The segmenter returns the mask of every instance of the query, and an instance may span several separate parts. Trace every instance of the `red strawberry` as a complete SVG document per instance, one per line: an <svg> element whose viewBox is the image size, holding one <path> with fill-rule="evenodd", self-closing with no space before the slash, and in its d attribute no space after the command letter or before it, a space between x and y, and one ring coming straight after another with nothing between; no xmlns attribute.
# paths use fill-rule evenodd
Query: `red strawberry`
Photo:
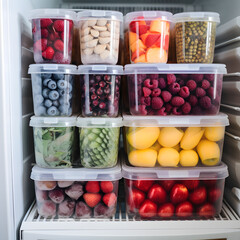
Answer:
<svg viewBox="0 0 240 240"><path fill-rule="evenodd" d="M47 48L43 53L42 51L42 56L46 59L52 60L51 59L53 58L54 54L55 53L53 48L51 47L47 47Z"/></svg>
<svg viewBox="0 0 240 240"><path fill-rule="evenodd" d="M103 198L103 202L109 207L110 207L114 206L117 200L117 198L115 194L116 193L108 193L104 195Z"/></svg>
<svg viewBox="0 0 240 240"><path fill-rule="evenodd" d="M97 181L88 181L85 187L87 192L92 193L98 193L100 190L99 182Z"/></svg>
<svg viewBox="0 0 240 240"><path fill-rule="evenodd" d="M54 22L50 19L42 19L40 20L41 28L46 28L52 24Z"/></svg>
<svg viewBox="0 0 240 240"><path fill-rule="evenodd" d="M135 180L134 182L133 180L133 185L140 190L145 191L143 192L147 192L153 184L154 181L152 180Z"/></svg>
<svg viewBox="0 0 240 240"><path fill-rule="evenodd" d="M154 217L157 213L157 205L153 202L147 199L147 200L144 201L139 210L139 213L141 217L146 218L150 218Z"/></svg>
<svg viewBox="0 0 240 240"><path fill-rule="evenodd" d="M36 42L34 45L34 50L37 51L45 51L47 47L47 39L43 38L45 39L40 39L37 41Z"/></svg>
<svg viewBox="0 0 240 240"><path fill-rule="evenodd" d="M41 29L41 37L43 38L47 38L49 34L48 30L46 28L42 28L44 29Z"/></svg>
<svg viewBox="0 0 240 240"><path fill-rule="evenodd" d="M83 197L85 201L88 206L93 208L94 207L99 203L101 199L101 195L97 193L85 193L83 196Z"/></svg>
<svg viewBox="0 0 240 240"><path fill-rule="evenodd" d="M56 32L54 32L49 35L49 40L54 41L55 39L59 39L60 38L58 33Z"/></svg>
<svg viewBox="0 0 240 240"><path fill-rule="evenodd" d="M54 43L53 42L48 40L47 45L50 46Z"/></svg>
<svg viewBox="0 0 240 240"><path fill-rule="evenodd" d="M54 21L53 27L54 27L56 31L60 32L64 31L64 20L58 20Z"/></svg>
<svg viewBox="0 0 240 240"><path fill-rule="evenodd" d="M113 191L113 183L110 181L102 181L100 184L102 192L107 193L109 193Z"/></svg>
<svg viewBox="0 0 240 240"><path fill-rule="evenodd" d="M63 52L64 46L64 44L62 40L58 39L54 42L54 48L57 50L61 52Z"/></svg>

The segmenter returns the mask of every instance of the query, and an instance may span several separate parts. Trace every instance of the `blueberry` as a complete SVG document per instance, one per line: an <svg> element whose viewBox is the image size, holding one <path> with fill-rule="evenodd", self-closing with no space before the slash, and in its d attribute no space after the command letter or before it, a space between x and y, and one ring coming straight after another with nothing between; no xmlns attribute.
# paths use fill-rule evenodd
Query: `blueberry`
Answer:
<svg viewBox="0 0 240 240"><path fill-rule="evenodd" d="M53 78L56 80L64 79L64 74L53 74Z"/></svg>
<svg viewBox="0 0 240 240"><path fill-rule="evenodd" d="M67 82L64 80L59 80L57 83L58 88L61 89L65 89L67 86Z"/></svg>
<svg viewBox="0 0 240 240"><path fill-rule="evenodd" d="M35 114L38 116L42 115L46 115L46 108L42 106L38 106L36 109Z"/></svg>
<svg viewBox="0 0 240 240"><path fill-rule="evenodd" d="M61 89L59 89L58 92L60 96L64 96L65 94L65 90Z"/></svg>
<svg viewBox="0 0 240 240"><path fill-rule="evenodd" d="M59 97L59 93L55 90L51 91L50 90L49 97L52 101L53 100L57 100Z"/></svg>
<svg viewBox="0 0 240 240"><path fill-rule="evenodd" d="M44 101L44 106L48 108L52 106L52 104L53 104L51 100L47 99Z"/></svg>
<svg viewBox="0 0 240 240"><path fill-rule="evenodd" d="M43 96L41 95L36 95L34 98L34 103L38 105L40 105L44 100Z"/></svg>
<svg viewBox="0 0 240 240"><path fill-rule="evenodd" d="M45 88L44 90L43 88L42 94L44 98L48 98L49 96L49 92L51 91L47 88Z"/></svg>
<svg viewBox="0 0 240 240"><path fill-rule="evenodd" d="M65 101L65 98L64 97L60 97L59 100L60 105L64 105Z"/></svg>
<svg viewBox="0 0 240 240"><path fill-rule="evenodd" d="M57 88L57 85L55 81L52 80L48 82L48 88L52 90Z"/></svg>
<svg viewBox="0 0 240 240"><path fill-rule="evenodd" d="M66 90L69 94L72 90L72 86L69 82L68 85L66 89Z"/></svg>
<svg viewBox="0 0 240 240"><path fill-rule="evenodd" d="M41 77L44 79L48 79L52 77L50 76L53 74L47 73L43 73L42 75L41 73Z"/></svg>
<svg viewBox="0 0 240 240"><path fill-rule="evenodd" d="M55 106L52 106L47 110L47 114L51 116L55 116L59 114L59 112Z"/></svg>
<svg viewBox="0 0 240 240"><path fill-rule="evenodd" d="M44 86L48 86L49 81L51 81L51 79L45 79L44 81L43 79L43 84Z"/></svg>
<svg viewBox="0 0 240 240"><path fill-rule="evenodd" d="M60 101L56 100L52 102L53 106L58 107L59 106L59 102Z"/></svg>

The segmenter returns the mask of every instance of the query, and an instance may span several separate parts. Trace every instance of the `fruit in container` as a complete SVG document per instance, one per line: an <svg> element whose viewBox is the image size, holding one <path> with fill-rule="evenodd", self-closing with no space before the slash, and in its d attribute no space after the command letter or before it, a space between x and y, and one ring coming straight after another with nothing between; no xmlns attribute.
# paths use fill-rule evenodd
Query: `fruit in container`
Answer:
<svg viewBox="0 0 240 240"><path fill-rule="evenodd" d="M74 212L75 208L75 201L71 200L72 199L68 199L59 204L58 209L58 216L64 218L64 217L68 217L68 218L72 216Z"/></svg>
<svg viewBox="0 0 240 240"><path fill-rule="evenodd" d="M158 157L158 163L162 166L167 166L176 167L178 165L180 158L179 160L179 155L178 151L173 148L162 148L159 150Z"/></svg>
<svg viewBox="0 0 240 240"><path fill-rule="evenodd" d="M204 134L207 139L211 141L219 141L224 138L225 130L225 128L223 127L207 127L205 130L205 134Z"/></svg>
<svg viewBox="0 0 240 240"><path fill-rule="evenodd" d="M198 153L197 155L196 151L192 150L181 150L180 153L180 162L181 166L186 167L193 167L197 165L198 163Z"/></svg>
<svg viewBox="0 0 240 240"><path fill-rule="evenodd" d="M140 150L134 150L130 152L128 156L130 164L134 165L135 166L150 167L154 167L156 163L157 159L157 151L153 149L149 148L148 149Z"/></svg>
<svg viewBox="0 0 240 240"><path fill-rule="evenodd" d="M150 148L158 152L160 150L161 146L157 140Z"/></svg>
<svg viewBox="0 0 240 240"><path fill-rule="evenodd" d="M183 131L180 129L173 127L166 127L161 130L161 134L159 136L158 141L161 146L170 148L176 146L181 140L183 136Z"/></svg>

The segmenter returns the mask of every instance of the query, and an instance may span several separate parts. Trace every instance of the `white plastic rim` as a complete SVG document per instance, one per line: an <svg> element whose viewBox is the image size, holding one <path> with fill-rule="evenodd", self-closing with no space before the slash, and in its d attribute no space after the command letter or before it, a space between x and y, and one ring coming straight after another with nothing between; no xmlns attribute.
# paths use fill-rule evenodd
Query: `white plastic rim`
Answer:
<svg viewBox="0 0 240 240"><path fill-rule="evenodd" d="M153 20L157 18L161 18L163 20L168 21L172 21L172 16L174 15L170 12L164 11L137 11L135 12L131 12L126 14L125 19L125 23L127 24L134 20L138 20L135 18L139 17L143 17L147 20Z"/></svg>
<svg viewBox="0 0 240 240"><path fill-rule="evenodd" d="M79 65L78 68L78 74L82 75L85 74L107 74L118 75L122 75L123 73L123 67L119 65Z"/></svg>
<svg viewBox="0 0 240 240"><path fill-rule="evenodd" d="M99 10L84 10L80 12L78 12L77 17L77 19L78 21L83 20L87 20L93 18L105 18L109 20L117 20L122 22L123 20L123 14L121 12L117 11Z"/></svg>
<svg viewBox="0 0 240 240"><path fill-rule="evenodd" d="M90 118L91 117L87 118L79 117L77 119L76 126L80 128L106 128L121 127L123 126L122 117L112 118L100 118L102 117Z"/></svg>
<svg viewBox="0 0 240 240"><path fill-rule="evenodd" d="M226 74L227 72L226 65L224 64L129 64L124 66L124 74L166 74L170 73L175 74Z"/></svg>
<svg viewBox="0 0 240 240"><path fill-rule="evenodd" d="M200 115L182 116L141 116L123 115L123 126L126 127L180 127L209 127L224 126L228 126L229 122L227 114L221 113L217 114L219 115L204 115L198 116Z"/></svg>
<svg viewBox="0 0 240 240"><path fill-rule="evenodd" d="M68 117L42 117L32 116L30 120L29 126L34 127L72 127L76 126L76 116Z"/></svg>
<svg viewBox="0 0 240 240"><path fill-rule="evenodd" d="M63 19L76 21L76 18L77 14L75 11L60 9L35 9L30 11L28 18L31 22L32 19L41 19L45 18L56 19Z"/></svg>
<svg viewBox="0 0 240 240"><path fill-rule="evenodd" d="M31 179L37 181L116 181L122 179L121 168L119 164L115 166L115 167L103 169L98 169L80 168L58 169L51 169L41 168L35 165L32 169L31 175Z"/></svg>
<svg viewBox="0 0 240 240"><path fill-rule="evenodd" d="M64 64L31 64L29 67L28 72L29 74L44 73L54 73L71 74L77 74L77 67L76 65Z"/></svg>
<svg viewBox="0 0 240 240"><path fill-rule="evenodd" d="M173 21L176 23L180 22L197 21L209 21L213 22L220 23L220 18L219 13L213 12L184 12L182 13L178 13L173 15Z"/></svg>

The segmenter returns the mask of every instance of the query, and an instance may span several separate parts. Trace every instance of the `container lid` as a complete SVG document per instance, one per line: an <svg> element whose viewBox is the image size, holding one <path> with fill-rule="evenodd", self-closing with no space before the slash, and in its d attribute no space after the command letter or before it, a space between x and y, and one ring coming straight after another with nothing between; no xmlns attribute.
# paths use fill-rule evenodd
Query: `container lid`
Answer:
<svg viewBox="0 0 240 240"><path fill-rule="evenodd" d="M220 23L220 18L218 13L214 12L184 12L182 13L178 13L173 15L173 21L178 22L195 21L210 21Z"/></svg>
<svg viewBox="0 0 240 240"><path fill-rule="evenodd" d="M123 67L119 65L79 65L78 68L78 74L112 74L123 74Z"/></svg>
<svg viewBox="0 0 240 240"><path fill-rule="evenodd" d="M123 115L123 126L130 127L151 127L155 126L162 127L208 127L214 126L212 127L221 126L228 126L229 124L228 116L227 115L223 113L219 113L218 115L204 115L198 116L200 115L182 116L141 116Z"/></svg>
<svg viewBox="0 0 240 240"><path fill-rule="evenodd" d="M31 64L29 67L28 72L29 74L44 73L55 73L72 74L77 74L77 67L76 65L64 64Z"/></svg>
<svg viewBox="0 0 240 240"><path fill-rule="evenodd" d="M76 126L82 128L80 127L89 128L102 128L107 127L105 128L112 127L121 127L123 126L122 121L122 117L112 118L102 118L104 117L88 118L78 117L77 119Z"/></svg>
<svg viewBox="0 0 240 240"><path fill-rule="evenodd" d="M100 10L85 10L78 13L77 16L78 21L81 20L92 18L105 18L113 20L123 21L123 15L122 13L118 11Z"/></svg>
<svg viewBox="0 0 240 240"><path fill-rule="evenodd" d="M34 19L47 18L62 19L66 19L75 21L77 16L76 12L70 10L58 9L33 9L35 10L31 10L29 15L28 18L30 20Z"/></svg>
<svg viewBox="0 0 240 240"><path fill-rule="evenodd" d="M121 156L125 158L124 159L122 163L122 177L127 179L136 180L140 179L143 180L166 180L171 179L175 180L186 179L197 179L201 180L214 179L223 179L227 177L228 177L228 169L226 165L222 162L218 166L206 167L193 167L191 168L187 167L175 168L159 167L149 168L135 167L129 166L126 162L127 157L125 156Z"/></svg>
<svg viewBox="0 0 240 240"><path fill-rule="evenodd" d="M126 14L125 18L125 22L128 23L134 20L137 20L138 17L143 17L147 19L151 19L160 18L163 20L170 21L172 21L172 16L174 15L170 12L164 11L137 11L135 12L131 12L127 14Z"/></svg>
<svg viewBox="0 0 240 240"><path fill-rule="evenodd" d="M30 120L30 124L29 125L33 127L71 127L76 126L76 116L68 117L42 117L32 116Z"/></svg>
<svg viewBox="0 0 240 240"><path fill-rule="evenodd" d="M112 168L100 169L79 168L59 169L51 169L41 168L36 165L32 168L31 177L31 179L38 181L114 181L118 180L122 178L121 173L121 168L119 164Z"/></svg>
<svg viewBox="0 0 240 240"><path fill-rule="evenodd" d="M225 74L227 73L226 66L225 64L127 64L129 65L125 65L125 69L124 73L127 74L141 74L139 73L146 74L170 73L177 74L189 74L187 73L194 74L221 74Z"/></svg>

